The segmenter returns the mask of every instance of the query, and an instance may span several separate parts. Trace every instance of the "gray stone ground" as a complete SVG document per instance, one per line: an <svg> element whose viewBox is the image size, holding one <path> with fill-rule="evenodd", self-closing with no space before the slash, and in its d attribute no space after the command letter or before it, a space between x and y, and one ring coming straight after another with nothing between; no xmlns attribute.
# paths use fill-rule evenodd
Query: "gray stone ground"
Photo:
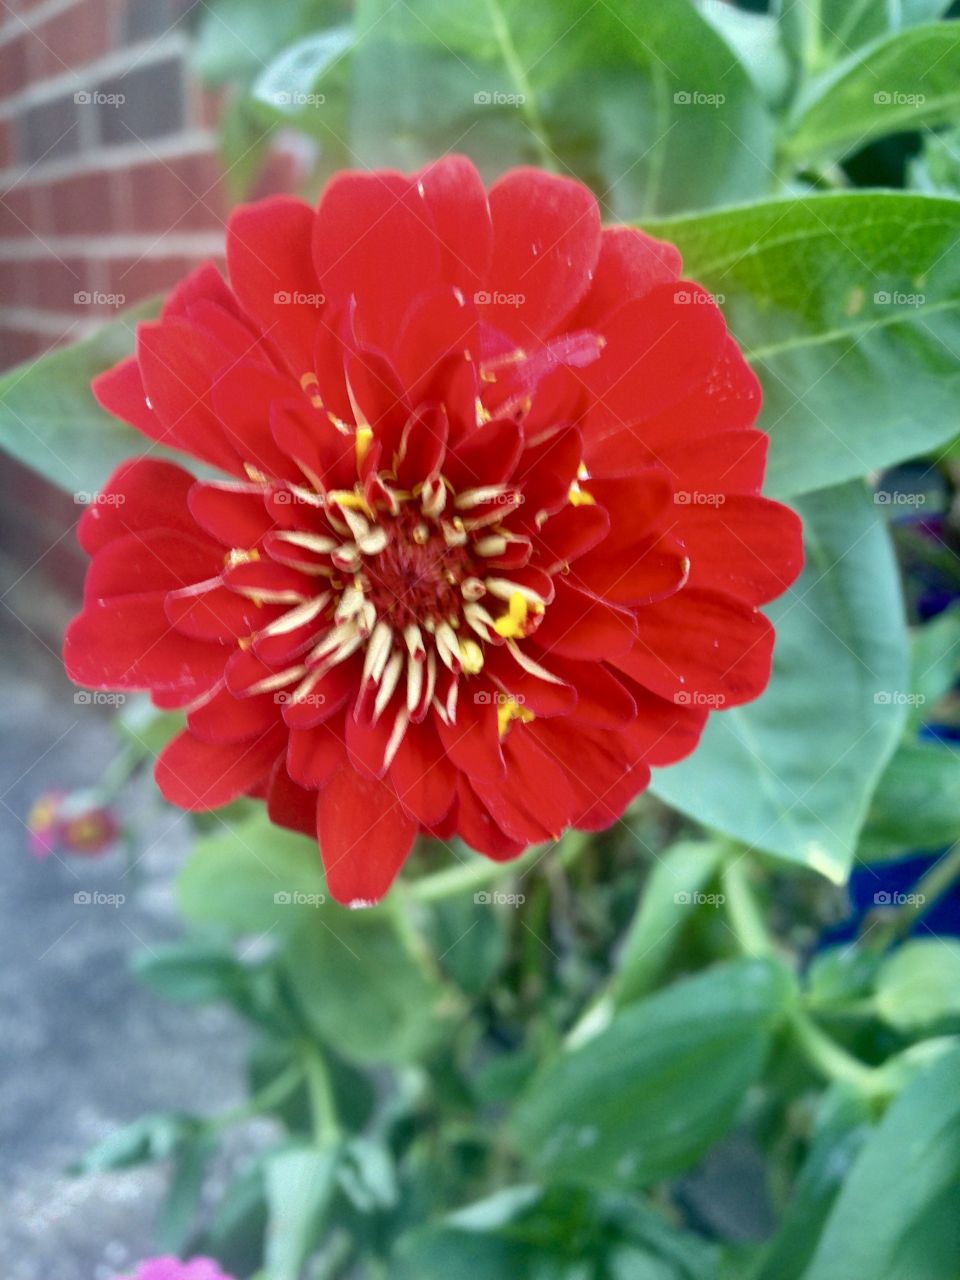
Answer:
<svg viewBox="0 0 960 1280"><path fill-rule="evenodd" d="M5 1280L109 1280L152 1251L151 1220L164 1184L160 1169L132 1170L73 1179L63 1172L85 1149L146 1112L169 1109L216 1111L240 1099L243 1031L226 1011L173 1007L141 988L128 972L129 958L140 948L178 933L169 883L187 848L185 820L161 806L149 784L131 789L129 816L141 831L143 884L132 893L118 853L99 860L32 860L27 851L23 821L35 796L53 787L71 789L92 784L117 747L107 719L97 707L75 705L72 688L52 663L0 679L0 855L3 865L0 910L0 1185L0 1275ZM121 907L74 903L75 892L127 895Z"/></svg>

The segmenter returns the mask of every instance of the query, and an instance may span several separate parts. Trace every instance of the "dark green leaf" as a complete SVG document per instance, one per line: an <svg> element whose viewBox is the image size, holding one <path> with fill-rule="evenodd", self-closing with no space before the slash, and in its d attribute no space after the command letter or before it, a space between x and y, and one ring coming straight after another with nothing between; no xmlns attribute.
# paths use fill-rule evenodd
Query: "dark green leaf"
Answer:
<svg viewBox="0 0 960 1280"><path fill-rule="evenodd" d="M304 1149L288 1150L272 1156L265 1163L266 1188L269 1214L265 1261L270 1280L301 1280L302 1268L317 1242L325 1215L336 1186L336 1169L339 1156L337 1149Z"/></svg>
<svg viewBox="0 0 960 1280"><path fill-rule="evenodd" d="M203 1003L223 999L231 999L244 984L245 970L229 949L208 943L188 941L138 953L133 957L132 968L137 977L153 991L169 1000L184 1003Z"/></svg>
<svg viewBox="0 0 960 1280"><path fill-rule="evenodd" d="M191 1240L199 1209L208 1163L216 1148L216 1139L211 1133L199 1131L188 1139L177 1152L165 1198L159 1212L155 1229L158 1247L162 1252L181 1253Z"/></svg>
<svg viewBox="0 0 960 1280"><path fill-rule="evenodd" d="M804 1280L849 1280L853 1277L875 1280L953 1280L960 1251L960 1215L956 1210L957 1189L960 1184L960 1049L953 1049L922 1071L895 1101L857 1159L837 1199Z"/></svg>
<svg viewBox="0 0 960 1280"><path fill-rule="evenodd" d="M788 1006L794 990L788 973L770 961L741 961L712 968L618 1012L606 1029L580 1047L564 1054L535 1080L516 1110L513 1125L520 1149L545 1176L561 1182L638 1186L675 1174L690 1166L732 1123L746 1093L763 1066L772 1031Z"/></svg>
<svg viewBox="0 0 960 1280"><path fill-rule="evenodd" d="M808 86L798 101L782 143L787 153L800 161L842 157L878 137L956 121L960 113L960 24L952 22L923 26L876 41L847 58Z"/></svg>
<svg viewBox="0 0 960 1280"><path fill-rule="evenodd" d="M873 799L858 850L860 858L874 861L902 856L912 851L935 850L960 838L960 754L954 748L923 742L905 742L899 747L882 776Z"/></svg>

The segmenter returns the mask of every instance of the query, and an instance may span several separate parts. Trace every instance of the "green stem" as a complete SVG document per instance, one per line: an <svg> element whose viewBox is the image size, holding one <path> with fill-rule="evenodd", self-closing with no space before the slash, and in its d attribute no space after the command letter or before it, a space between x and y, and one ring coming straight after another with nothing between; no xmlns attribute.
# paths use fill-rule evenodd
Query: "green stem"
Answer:
<svg viewBox="0 0 960 1280"><path fill-rule="evenodd" d="M211 1128L223 1129L274 1108L288 1097L301 1082L304 1076L304 1064L296 1060L269 1084L255 1094L245 1103L214 1118L211 1122Z"/></svg>
<svg viewBox="0 0 960 1280"><path fill-rule="evenodd" d="M434 902L482 889L493 881L508 876L516 876L529 870L547 854L550 846L534 845L515 859L505 862L479 861L427 875L409 884L405 893L410 900L426 903ZM589 834L572 831L557 845L558 856L566 867L589 845Z"/></svg>
<svg viewBox="0 0 960 1280"><path fill-rule="evenodd" d="M960 876L960 842L958 842L920 878L914 887L916 900L901 907L897 912L896 937L905 936L916 922L928 913L951 888Z"/></svg>
<svg viewBox="0 0 960 1280"><path fill-rule="evenodd" d="M542 164L548 170L556 170L554 155L549 144L547 130L528 76L520 60L509 28L498 0L485 0L492 27L509 74L523 98L522 107L523 114L535 140Z"/></svg>
<svg viewBox="0 0 960 1280"><path fill-rule="evenodd" d="M313 1119L313 1130L314 1138L318 1146L330 1146L339 1138L340 1129L335 1102L326 1063L321 1051L311 1043L307 1042L304 1046L303 1064L305 1069Z"/></svg>
<svg viewBox="0 0 960 1280"><path fill-rule="evenodd" d="M748 956L767 956L776 954L776 946L763 918L750 886L745 855L741 854L724 865L721 876L729 920L742 951Z"/></svg>
<svg viewBox="0 0 960 1280"><path fill-rule="evenodd" d="M875 1096L882 1091L877 1072L861 1062L825 1033L804 1010L796 1009L792 1013L790 1019L795 1041L812 1067L827 1080L849 1083L866 1093Z"/></svg>

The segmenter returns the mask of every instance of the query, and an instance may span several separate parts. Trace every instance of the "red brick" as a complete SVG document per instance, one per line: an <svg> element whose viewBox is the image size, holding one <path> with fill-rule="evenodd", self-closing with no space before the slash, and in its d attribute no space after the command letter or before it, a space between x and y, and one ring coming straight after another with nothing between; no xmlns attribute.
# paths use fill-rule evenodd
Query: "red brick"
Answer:
<svg viewBox="0 0 960 1280"><path fill-rule="evenodd" d="M103 0L82 0L77 4L34 29L34 64L31 77L36 79L78 69L107 52L109 47L108 8Z"/></svg>
<svg viewBox="0 0 960 1280"><path fill-rule="evenodd" d="M222 228L227 216L227 202L217 159L213 154L203 153L137 166L125 174L129 215L136 230L161 234L171 231L180 232Z"/></svg>
<svg viewBox="0 0 960 1280"><path fill-rule="evenodd" d="M0 295L6 303L14 306L25 307L33 305L35 301L36 267L35 259L25 258L16 261L4 260L0 261Z"/></svg>
<svg viewBox="0 0 960 1280"><path fill-rule="evenodd" d="M298 189L304 176L302 165L298 158L288 151L278 150L269 153L250 194L250 199L256 199L264 196Z"/></svg>
<svg viewBox="0 0 960 1280"><path fill-rule="evenodd" d="M6 168L12 164L14 152L13 141L13 126L11 120L1 120L0 125L0 168Z"/></svg>
<svg viewBox="0 0 960 1280"><path fill-rule="evenodd" d="M27 59L30 39L29 33L25 32L22 36L17 36L0 46L0 96L5 97L11 96L24 88L28 82L29 74Z"/></svg>
<svg viewBox="0 0 960 1280"><path fill-rule="evenodd" d="M35 188L20 182L4 191L0 191L0 238L15 237L26 237L31 235L36 226L34 216L36 211Z"/></svg>
<svg viewBox="0 0 960 1280"><path fill-rule="evenodd" d="M125 301L123 305L130 305L156 295L168 292L195 264L193 260L179 257L165 257L145 256L141 258L121 258L109 260L105 265L106 292L117 294L123 294Z"/></svg>
<svg viewBox="0 0 960 1280"><path fill-rule="evenodd" d="M45 310L54 310L81 320L88 318L93 313L89 309L89 304L75 302L76 296L91 293L91 283L86 261L76 258L60 259L51 255L33 261L32 267L34 274L33 291L34 305Z"/></svg>
<svg viewBox="0 0 960 1280"><path fill-rule="evenodd" d="M49 185L49 203L52 210L52 230L59 234L105 234L113 230L113 190L119 176L109 170L90 173L82 173Z"/></svg>
<svg viewBox="0 0 960 1280"><path fill-rule="evenodd" d="M5 369L39 355L47 348L49 342L46 338L34 333L0 326L0 368ZM5 460L5 467L10 461Z"/></svg>

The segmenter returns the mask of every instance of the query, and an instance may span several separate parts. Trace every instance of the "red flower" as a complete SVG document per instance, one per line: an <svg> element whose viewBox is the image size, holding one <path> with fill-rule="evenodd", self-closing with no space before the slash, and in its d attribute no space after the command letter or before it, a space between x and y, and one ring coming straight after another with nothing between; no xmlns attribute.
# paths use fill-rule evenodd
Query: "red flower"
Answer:
<svg viewBox="0 0 960 1280"><path fill-rule="evenodd" d="M774 633L756 607L786 589L802 563L798 519L760 495L767 438L753 428L761 393L709 294L679 277L678 251L625 226L601 230L596 200L581 184L528 169L510 171L487 192L469 161L452 157L408 178L392 172L340 174L314 209L294 198L276 197L235 211L226 242L231 287L207 264L174 290L159 321L139 326L136 354L95 381L99 402L153 440L184 451L231 477L198 481L181 467L145 456L120 468L80 524L81 543L92 556L84 608L65 641L68 672L87 688L149 688L160 707L186 707L188 728L166 748L155 770L163 795L186 810L210 809L244 794L264 797L275 822L318 834L331 891L340 901L376 900L387 890L418 832L462 840L498 860L573 826L596 830L613 823L658 767L693 751L709 710L754 699L767 684Z"/></svg>

